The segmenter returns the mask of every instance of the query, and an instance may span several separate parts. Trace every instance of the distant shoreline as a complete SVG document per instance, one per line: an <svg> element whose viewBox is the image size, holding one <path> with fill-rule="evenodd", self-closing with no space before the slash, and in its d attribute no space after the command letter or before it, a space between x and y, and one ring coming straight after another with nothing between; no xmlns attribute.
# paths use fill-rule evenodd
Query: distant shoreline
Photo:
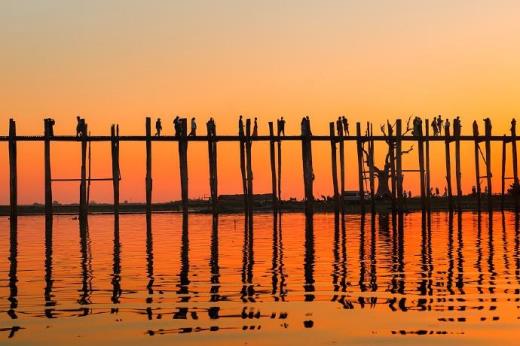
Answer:
<svg viewBox="0 0 520 346"><path fill-rule="evenodd" d="M167 203L152 203L152 212L157 213L165 212L172 213L182 213L182 201L176 201ZM515 198L509 195L504 197L502 209L502 197L498 195L492 197L493 210L515 210ZM189 203L189 213L208 214L212 213L210 201L192 200ZM144 214L146 210L146 203L120 203L120 214ZM18 205L18 215L45 215L45 206L41 203L31 205ZM240 202L219 202L218 214L240 213L244 211L244 205ZM53 209L53 214L74 215L79 214L79 204L54 204ZM281 201L279 210L285 212L305 212L304 201ZM113 205L108 203L96 203L89 206L89 214L113 214ZM432 197L431 202L431 211L449 211L448 197ZM462 196L461 201L461 211L478 211L477 199L473 196ZM314 205L314 212L332 212L336 209L334 201L315 200ZM419 197L405 199L405 212L421 211L421 201ZM361 213L361 207L358 201L345 201L344 212L351 214ZM392 211L390 200L375 200L375 211L384 213ZM253 212L272 212L272 204L268 202L254 202ZM10 205L0 205L0 216L10 216ZM481 196L481 211L487 211L487 196ZM365 212L371 212L371 200L365 200ZM453 197L453 210L457 212L457 198Z"/></svg>

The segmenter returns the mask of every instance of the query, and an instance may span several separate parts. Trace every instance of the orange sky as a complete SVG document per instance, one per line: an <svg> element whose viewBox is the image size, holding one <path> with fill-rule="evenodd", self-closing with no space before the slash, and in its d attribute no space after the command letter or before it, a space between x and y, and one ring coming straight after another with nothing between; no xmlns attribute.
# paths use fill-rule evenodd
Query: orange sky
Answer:
<svg viewBox="0 0 520 346"><path fill-rule="evenodd" d="M224 2L202 1L176 2L148 1L58 1L34 2L9 0L0 2L0 41L2 48L0 59L0 133L7 134L9 116L16 117L19 134L42 134L43 118L48 115L56 118L56 134L71 134L74 130L75 114L85 116L93 134L109 134L110 123L120 123L121 134L143 134L145 115L161 116L167 126L175 114L197 115L200 129L209 116L215 117L219 133L234 134L237 115L259 116L261 134L267 131L267 122L282 114L288 121L288 132L297 134L300 116L311 114L314 133L327 133L329 121L341 114L348 114L351 122L371 120L376 126L386 119L415 114L430 116L440 113L446 116L461 115L464 133L469 131L471 120L491 116L495 134L503 134L508 128L510 119L519 114L520 72L519 4L514 1L358 1L300 1ZM43 201L43 148L41 144L22 143L19 148L20 203ZM176 144L154 144L154 200L159 201L177 200L180 195ZM122 200L139 201L144 199L144 145L123 143L121 147ZM219 147L219 181L221 193L240 192L238 145L221 143ZM209 194L206 144L190 144L190 196L194 198ZM284 197L301 196L302 185L299 143L284 145ZM57 144L53 146L53 173L55 177L79 177L79 145ZM317 195L330 194L330 144L313 145ZM270 186L267 144L254 144L255 192L269 192ZM94 144L94 176L105 177L110 173L108 144ZM0 151L0 204L8 201L7 144L1 143ZM464 191L469 191L474 182L472 145L463 145L463 169ZM443 186L443 148L441 143L432 148L433 186ZM73 183L54 184L55 199L66 202L78 201L78 186ZM91 199L98 201L111 201L111 183L94 183ZM350 189L356 186L354 147L349 145L347 182ZM499 189L500 149L498 144L494 150L495 191ZM416 192L417 178L405 176L405 188ZM416 152L406 158L407 168L415 168Z"/></svg>

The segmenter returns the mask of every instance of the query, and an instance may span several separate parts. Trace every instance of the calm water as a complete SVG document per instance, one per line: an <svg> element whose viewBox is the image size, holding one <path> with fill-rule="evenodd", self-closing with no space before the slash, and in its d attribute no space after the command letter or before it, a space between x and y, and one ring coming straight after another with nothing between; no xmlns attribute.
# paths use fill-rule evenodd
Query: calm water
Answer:
<svg viewBox="0 0 520 346"><path fill-rule="evenodd" d="M0 343L39 344L59 343L112 344L175 343L198 344L205 342L220 344L374 344L378 343L405 344L518 343L520 282L520 247L518 219L511 213L476 216L473 212L450 216L446 213L433 213L429 222L416 213L405 216L401 223L386 215L367 216L349 215L343 220L331 214L316 214L311 220L300 214L286 214L275 220L271 214L255 215L251 228L242 215L223 215L216 220L206 215L155 214L149 228L144 215L122 215L117 229L112 215L90 216L88 230L82 230L72 216L56 216L51 230L46 230L44 217L20 217L17 229L11 229L7 218L0 218Z"/></svg>

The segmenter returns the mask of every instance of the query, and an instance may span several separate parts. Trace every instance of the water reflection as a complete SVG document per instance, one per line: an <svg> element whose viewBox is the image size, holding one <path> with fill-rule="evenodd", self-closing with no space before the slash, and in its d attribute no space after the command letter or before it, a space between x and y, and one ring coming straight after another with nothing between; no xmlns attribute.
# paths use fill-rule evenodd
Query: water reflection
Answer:
<svg viewBox="0 0 520 346"><path fill-rule="evenodd" d="M53 280L52 276L53 264L53 234L52 230L53 224L52 216L50 217L46 217L45 224L45 286L44 293L45 305L45 309L44 313L47 318L54 318L54 307L57 303L54 301L53 290Z"/></svg>
<svg viewBox="0 0 520 346"><path fill-rule="evenodd" d="M151 305L153 302L154 288L153 290L154 280L154 266L153 243L153 238L151 216L148 212L146 215L146 273L148 281L146 287L147 292L146 303L146 315L150 321L153 317L153 313Z"/></svg>
<svg viewBox="0 0 520 346"><path fill-rule="evenodd" d="M13 218L10 223L10 233L9 238L10 242L9 253L9 261L10 265L9 270L9 295L8 299L9 303L9 308L7 312L8 316L12 319L17 319L18 317L16 311L18 304L18 278L17 274L18 270L18 237L17 220Z"/></svg>
<svg viewBox="0 0 520 346"><path fill-rule="evenodd" d="M376 335L473 335L485 322L488 330L506 329L516 322L520 279L519 240L519 217L512 212L490 214L464 213L346 215L342 214L261 214L212 216L180 214L154 215L154 220L143 215L94 216L88 226L73 220L59 216L39 227L23 218L11 223L0 254L9 261L0 262L4 291L0 290L2 322L16 320L16 325L0 329L7 336L28 336L27 331L46 324L56 328L66 322L81 330L84 325L110 326L115 321L125 324L127 329L149 335L216 332L215 337L224 339L239 331L249 330L248 337L284 330L317 329L339 336L346 332L339 326L348 320L355 331L368 337ZM80 245L77 252L65 248L71 243ZM74 316L83 316L82 324L72 321ZM168 319L161 319L164 310L169 311Z"/></svg>
<svg viewBox="0 0 520 346"><path fill-rule="evenodd" d="M90 309L86 306L91 303L90 298L92 290L92 263L88 223L82 222L80 217L80 223L79 221L80 229L80 241L81 263L81 275L82 281L81 283L80 296L77 302L82 306L81 311L84 316L90 314Z"/></svg>
<svg viewBox="0 0 520 346"><path fill-rule="evenodd" d="M287 290L286 275L284 263L284 252L282 230L282 214L274 211L273 216L273 224L272 247L272 288L271 293L275 301L284 301L287 294Z"/></svg>
<svg viewBox="0 0 520 346"><path fill-rule="evenodd" d="M253 221L253 214L249 212L246 216L244 220L244 235L242 255L242 281L241 298L243 302L255 302L255 291L253 281L254 254L254 250Z"/></svg>

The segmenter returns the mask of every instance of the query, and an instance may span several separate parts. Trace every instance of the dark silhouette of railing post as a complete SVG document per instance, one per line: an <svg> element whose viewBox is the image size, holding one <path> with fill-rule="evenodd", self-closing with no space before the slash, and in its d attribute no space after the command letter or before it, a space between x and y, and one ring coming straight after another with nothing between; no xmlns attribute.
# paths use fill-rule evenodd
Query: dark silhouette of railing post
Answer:
<svg viewBox="0 0 520 346"><path fill-rule="evenodd" d="M504 210L505 189L505 185L506 159L506 153L507 149L506 146L507 142L506 137L504 134L502 141L502 151L501 180L501 210Z"/></svg>
<svg viewBox="0 0 520 346"><path fill-rule="evenodd" d="M313 193L313 183L314 177L312 163L311 131L310 126L310 120L304 118L302 122L302 150L303 172L304 179L305 201L305 210L307 214L311 214L313 211L313 204L314 200Z"/></svg>
<svg viewBox="0 0 520 346"><path fill-rule="evenodd" d="M512 155L513 177L513 190L512 192L514 196L515 204L515 210L518 210L519 200L518 196L519 196L518 190L519 186L518 171L517 152L516 139L516 119L511 120L511 135Z"/></svg>
<svg viewBox="0 0 520 346"><path fill-rule="evenodd" d="M340 206L340 202L338 188L337 163L336 143L335 132L335 123L330 121L329 126L330 135L331 153L331 169L333 186L334 196L335 207L335 211L338 211Z"/></svg>
<svg viewBox="0 0 520 346"><path fill-rule="evenodd" d="M183 213L188 211L188 169L187 150L188 146L187 137L187 119L183 117L180 121L180 127L181 131L178 145L179 153L180 175L181 188L182 206Z"/></svg>
<svg viewBox="0 0 520 346"><path fill-rule="evenodd" d="M426 191L425 182L424 154L424 141L422 123L422 119L420 125L415 128L418 130L417 137L418 135L418 142L417 140L418 148L419 174L420 176L420 194L422 210L426 210L426 200L425 195Z"/></svg>
<svg viewBox="0 0 520 346"><path fill-rule="evenodd" d="M216 136L216 126L214 122L208 123L207 124L208 144L209 166L210 190L211 198L212 212L215 216L218 212L218 189L217 166L217 143L214 137Z"/></svg>
<svg viewBox="0 0 520 346"><path fill-rule="evenodd" d="M279 136L278 135L277 152L277 185L278 183L277 190L278 206L280 206L282 202L281 185L282 164L282 151L281 146L282 148L282 142Z"/></svg>
<svg viewBox="0 0 520 346"><path fill-rule="evenodd" d="M45 200L45 210L46 220L52 219L52 184L50 150L50 140L52 133L52 125L51 120L47 118L48 119L44 119L44 178Z"/></svg>
<svg viewBox="0 0 520 346"><path fill-rule="evenodd" d="M369 180L370 190L371 204L371 208L372 212L375 212L375 181L374 158L374 141L372 137L373 133L372 123L367 123L367 131L369 131L370 140L368 142L369 146L368 147L368 152Z"/></svg>
<svg viewBox="0 0 520 346"><path fill-rule="evenodd" d="M391 204L392 212L395 213L396 209L397 186L396 181L395 153L395 143L393 137L393 128L391 124L387 123L388 140L389 150L390 169L391 177Z"/></svg>
<svg viewBox="0 0 520 346"><path fill-rule="evenodd" d="M449 209L449 212L453 210L452 192L451 177L451 167L450 144L450 132L449 127L445 127L445 155L446 171L447 193Z"/></svg>
<svg viewBox="0 0 520 346"><path fill-rule="evenodd" d="M491 159L491 134L492 130L491 125L491 121L489 118L485 120L485 137L486 159L486 169L487 181L488 203L488 209L491 213L492 209L492 182Z"/></svg>
<svg viewBox="0 0 520 346"><path fill-rule="evenodd" d="M275 147L274 130L274 126L272 121L268 123L269 128L269 132L270 140L269 138L270 160L271 173L272 193L272 206L275 211L278 207L277 184L276 166L275 153Z"/></svg>
<svg viewBox="0 0 520 346"><path fill-rule="evenodd" d="M480 168L479 145L479 133L477 121L473 121L473 125L474 147L475 169L475 178L476 176L475 185L476 183L475 189L477 200L477 209L479 213L481 210L481 195L480 172Z"/></svg>
<svg viewBox="0 0 520 346"><path fill-rule="evenodd" d="M399 212L403 212L403 184L402 161L402 124L401 119L397 119L396 122L396 180L397 190L398 208Z"/></svg>
<svg viewBox="0 0 520 346"><path fill-rule="evenodd" d="M151 215L152 193L152 159L151 126L151 118L146 116L146 124L145 122L146 130L146 176L145 180L146 188L146 211L147 219L149 219Z"/></svg>
<svg viewBox="0 0 520 346"><path fill-rule="evenodd" d="M246 213L248 209L248 198L247 181L246 177L245 148L245 139L244 132L243 128L239 128L239 134L240 140L239 138L240 150L240 166L242 181L242 186L244 201L244 206Z"/></svg>
<svg viewBox="0 0 520 346"><path fill-rule="evenodd" d="M427 204L426 202L428 211L432 210L431 209L431 186L430 163L430 155L429 136L430 138L429 131L429 119L425 119L425 136L424 140L425 144L425 150L426 174L425 189Z"/></svg>
<svg viewBox="0 0 520 346"><path fill-rule="evenodd" d="M14 119L9 119L9 135L8 144L9 154L10 188L10 216L12 221L16 221L18 212L17 199L17 154L16 131L16 124Z"/></svg>
<svg viewBox="0 0 520 346"><path fill-rule="evenodd" d="M250 213L253 206L253 180L252 159L252 155L251 126L251 119L247 119L246 122L246 162L247 184L247 189L248 200L247 202L248 206L248 210Z"/></svg>
<svg viewBox="0 0 520 346"><path fill-rule="evenodd" d="M112 173L113 195L113 202L114 212L116 219L119 214L119 187L120 177L119 154L119 127L115 125L111 125L111 147L112 169Z"/></svg>
<svg viewBox="0 0 520 346"><path fill-rule="evenodd" d="M356 124L356 142L357 150L358 172L358 177L359 199L361 212L365 211L364 181L364 176L363 172L364 166L364 162L363 156L364 158L363 147L363 140L361 134L361 125L358 121Z"/></svg>
<svg viewBox="0 0 520 346"><path fill-rule="evenodd" d="M80 222L85 224L85 222L87 219L88 209L86 171L87 148L88 132L88 127L86 122L82 131L80 141L81 139L81 162L80 195Z"/></svg>
<svg viewBox="0 0 520 346"><path fill-rule="evenodd" d="M346 131L346 128L343 128L343 131L341 131L339 142L339 146L340 166L340 199L342 213L344 210L344 206L345 184L345 163L344 142L344 135Z"/></svg>
<svg viewBox="0 0 520 346"><path fill-rule="evenodd" d="M457 197L457 209L460 213L462 208L461 204L462 194L461 169L460 146L460 134L461 136L460 122L457 120L454 124L455 146L455 166Z"/></svg>

